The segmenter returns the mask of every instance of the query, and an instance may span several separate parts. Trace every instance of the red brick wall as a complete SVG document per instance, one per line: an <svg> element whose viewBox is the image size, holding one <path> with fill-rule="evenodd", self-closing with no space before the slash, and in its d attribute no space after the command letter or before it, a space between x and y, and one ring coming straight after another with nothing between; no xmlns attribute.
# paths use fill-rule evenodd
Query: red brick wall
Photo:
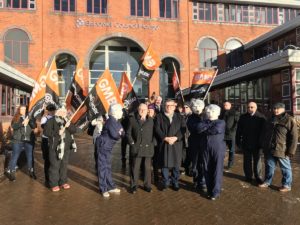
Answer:
<svg viewBox="0 0 300 225"><path fill-rule="evenodd" d="M108 16L87 15L86 10L86 1L81 1L77 0L77 13L58 13L53 11L53 0L37 0L35 11L15 11L2 9L0 12L1 16L0 25L0 35L2 37L6 30L11 27L18 27L24 29L32 38L30 45L29 58L29 66L23 66L13 65L18 69L32 78L36 78L44 62L48 60L57 53L61 53L66 51L73 54L77 58L85 57L86 66L88 65L90 52L94 46L106 37L121 36L132 38L145 49L152 41L153 47L161 57L168 56L172 56L180 60L181 68L181 82L183 87L188 87L191 81L193 72L199 68L199 57L197 45L200 39L206 36L213 37L217 42L219 46L220 54L224 53L223 47L226 41L230 38L237 38L241 40L245 43L274 28L270 26L263 26L210 23L200 23L192 21L192 2L186 1L180 1L179 20L169 20L159 19L159 1L151 0L151 19L134 18L130 17L130 11L129 0L120 1L114 0L109 0L108 9ZM126 23L136 23L148 25L158 25L159 29L155 31L149 31L141 29L131 29L119 28L112 26L111 28L89 27L76 27L76 20L80 18L91 21L99 22ZM150 83L150 92L155 91L159 94L159 82L158 73L157 71ZM3 45L0 43L0 60L4 60ZM224 57L220 61L221 65L225 66Z"/></svg>

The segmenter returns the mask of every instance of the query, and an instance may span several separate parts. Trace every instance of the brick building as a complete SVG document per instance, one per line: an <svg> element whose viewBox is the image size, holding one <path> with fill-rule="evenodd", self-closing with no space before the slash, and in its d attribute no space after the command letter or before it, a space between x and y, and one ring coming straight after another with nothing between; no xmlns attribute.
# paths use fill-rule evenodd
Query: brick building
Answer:
<svg viewBox="0 0 300 225"><path fill-rule="evenodd" d="M50 0L0 0L0 59L5 67L10 68L15 72L14 79L4 79L1 70L0 85L1 119L9 118L18 104L28 101L30 90L33 83L45 62L55 57L59 71L61 96L64 97L71 81L74 70L79 59L83 59L85 63L85 77L87 85L91 88L104 69L108 67L112 73L117 84L123 71L127 71L133 81L138 67L138 61L150 42L162 61L162 65L155 73L149 84L136 82L134 87L139 97L143 98L154 92L161 95L165 98L175 96L170 83L173 72L172 63L176 66L182 87L189 87L192 79L193 72L209 67L218 67L220 74L234 66L241 65L246 58L239 57L244 45L257 37L294 18L299 13L300 5L295 1L259 1L231 0L215 1L161 0ZM22 74L22 79L28 77L22 84L17 74Z"/></svg>
<svg viewBox="0 0 300 225"><path fill-rule="evenodd" d="M257 102L259 110L268 115L271 111L273 104L279 101L285 103L286 109L289 113L299 117L300 113L300 16L286 23L245 44L241 50L238 49L233 51L232 54L239 54L245 63L231 67L228 71L218 74L212 87L215 90L211 92L210 98L220 104L225 98L232 102L239 111L246 112L248 101L253 101Z"/></svg>

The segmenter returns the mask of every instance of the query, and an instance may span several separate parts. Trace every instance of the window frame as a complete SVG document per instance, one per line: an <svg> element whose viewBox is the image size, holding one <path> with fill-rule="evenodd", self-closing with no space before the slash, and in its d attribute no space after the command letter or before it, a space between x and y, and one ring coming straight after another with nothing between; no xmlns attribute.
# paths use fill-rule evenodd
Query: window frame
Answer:
<svg viewBox="0 0 300 225"><path fill-rule="evenodd" d="M97 15L107 15L108 13L107 0L90 0L92 4L91 6L92 12L89 12L88 9L89 0L87 0L86 3L87 3L86 8L87 6L86 11L87 13ZM95 12L95 1L99 1L99 12ZM104 8L103 9L103 4L105 1L105 9L107 10L103 10ZM103 12L104 11L106 12Z"/></svg>
<svg viewBox="0 0 300 225"><path fill-rule="evenodd" d="M55 0L53 1L54 5L53 3L53 8L55 12L68 13L73 13L77 11L76 8L77 10L77 1L75 0L67 0L68 2L68 9L69 10L65 11L63 9L62 1L64 0ZM71 4L69 3L72 1L74 1L74 11L71 11L70 8ZM59 8L60 8L59 10L55 8L55 2L58 1L59 1Z"/></svg>
<svg viewBox="0 0 300 225"><path fill-rule="evenodd" d="M282 84L282 97L290 97L291 93L291 87L289 83L285 83L287 84ZM284 88L287 87L288 87L288 95L287 92L285 95L284 92Z"/></svg>
<svg viewBox="0 0 300 225"><path fill-rule="evenodd" d="M36 8L36 0L18 0L19 4L18 2L19 7L15 7L13 6L14 4L13 0L0 0L0 8L4 8L12 10L35 10ZM22 7L22 5L23 1L27 1L27 7ZM32 6L34 7L31 7Z"/></svg>
<svg viewBox="0 0 300 225"><path fill-rule="evenodd" d="M135 17L146 18L150 18L151 14L151 0L130 0L130 16ZM138 2L141 1L142 1L142 15L138 15L138 10L139 12L138 6ZM148 1L148 14L150 15L145 15L145 1ZM133 8L132 4L134 1L134 14L132 14L132 6Z"/></svg>
<svg viewBox="0 0 300 225"><path fill-rule="evenodd" d="M207 37L200 41L198 48L199 60L199 67L202 68L211 68L218 67L218 55L219 49L218 45L214 39ZM206 40L209 40L213 42L214 43L216 48L205 47L201 47L201 43ZM207 62L209 58L210 66L207 65ZM214 51L216 51L215 57L213 57L214 55ZM210 57L207 57L208 53L210 54ZM211 60L214 59L216 60ZM203 62L202 61L203 58ZM203 57L202 56L203 54ZM213 63L214 62L216 63Z"/></svg>
<svg viewBox="0 0 300 225"><path fill-rule="evenodd" d="M178 19L179 17L179 0L159 0L159 16L160 18L169 19ZM167 1L170 1L170 17L167 16ZM161 5L163 5L164 10L163 14L161 14L162 10L161 12ZM174 8L175 2L177 6L176 7L176 13L174 9Z"/></svg>
<svg viewBox="0 0 300 225"><path fill-rule="evenodd" d="M29 63L30 42L30 40L28 34L23 30L15 28L14 28L7 31L3 39L4 47L4 61L13 64L24 65L28 65ZM9 32L13 32L13 30L19 30L25 33L26 34L28 39L19 41L21 40L6 39L7 36ZM26 59L28 60L23 60L22 53L22 45L23 43L27 43L27 52ZM19 61L15 61L17 60L14 58L14 47L17 43L18 45L18 47ZM9 60L6 54L6 53L7 44L10 43L11 47L10 58Z"/></svg>

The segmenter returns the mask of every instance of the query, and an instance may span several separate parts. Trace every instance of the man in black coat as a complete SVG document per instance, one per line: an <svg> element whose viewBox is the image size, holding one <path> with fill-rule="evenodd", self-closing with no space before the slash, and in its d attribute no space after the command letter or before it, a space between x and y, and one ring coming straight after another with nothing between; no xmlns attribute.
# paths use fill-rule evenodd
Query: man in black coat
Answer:
<svg viewBox="0 0 300 225"><path fill-rule="evenodd" d="M257 104L254 102L249 102L247 109L247 113L241 115L238 124L236 134L236 142L237 146L243 150L244 158L244 162L243 166L244 168L245 178L247 182L252 182L253 173L258 184L262 183L262 174L261 155L260 148L261 150L260 142L260 138L263 128L264 124L266 120L262 114L257 111ZM253 167L251 166L253 162Z"/></svg>
<svg viewBox="0 0 300 225"><path fill-rule="evenodd" d="M154 143L153 136L154 122L152 118L147 116L148 110L147 104L141 103L138 108L138 112L133 115L129 119L128 127L126 133L127 140L130 146L130 154L132 158L131 173L131 192L136 194L139 175L140 167L143 157L144 159L144 190L150 193L152 189L151 186L151 159L154 154Z"/></svg>
<svg viewBox="0 0 300 225"><path fill-rule="evenodd" d="M237 126L237 125L239 118L239 114L233 109L231 104L229 101L225 101L223 105L223 110L220 116L220 119L224 120L226 125L225 128L225 134L224 139L229 150L228 163L227 169L229 169L233 166L234 162L235 146L235 137Z"/></svg>
<svg viewBox="0 0 300 225"><path fill-rule="evenodd" d="M163 185L164 185L163 189L167 189L170 184L170 180L171 180L174 190L177 191L179 190L179 185L178 183L180 174L179 172L179 168L181 164L182 156L182 143L186 129L185 119L179 113L175 113L176 104L175 104L174 100L167 100L165 104L165 111L157 115L155 122L155 132L157 139L159 151L158 160L159 165L162 169ZM172 170L172 175L169 179L169 171L170 167Z"/></svg>

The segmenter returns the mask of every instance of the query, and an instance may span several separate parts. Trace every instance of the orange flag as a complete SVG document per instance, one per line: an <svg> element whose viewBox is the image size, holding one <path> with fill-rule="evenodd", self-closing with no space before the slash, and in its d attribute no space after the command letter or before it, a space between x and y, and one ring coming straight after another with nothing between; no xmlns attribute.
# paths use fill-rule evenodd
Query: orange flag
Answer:
<svg viewBox="0 0 300 225"><path fill-rule="evenodd" d="M56 64L55 57L54 57L48 71L48 74L46 80L46 88L45 101L46 105L53 104L58 108L59 106L59 95L58 76Z"/></svg>
<svg viewBox="0 0 300 225"><path fill-rule="evenodd" d="M137 73L137 78L142 79L148 81L150 80L156 68L158 68L161 64L160 58L158 56L154 51L152 48L152 45L151 42L148 48L144 54L141 59L142 62L139 69Z"/></svg>

